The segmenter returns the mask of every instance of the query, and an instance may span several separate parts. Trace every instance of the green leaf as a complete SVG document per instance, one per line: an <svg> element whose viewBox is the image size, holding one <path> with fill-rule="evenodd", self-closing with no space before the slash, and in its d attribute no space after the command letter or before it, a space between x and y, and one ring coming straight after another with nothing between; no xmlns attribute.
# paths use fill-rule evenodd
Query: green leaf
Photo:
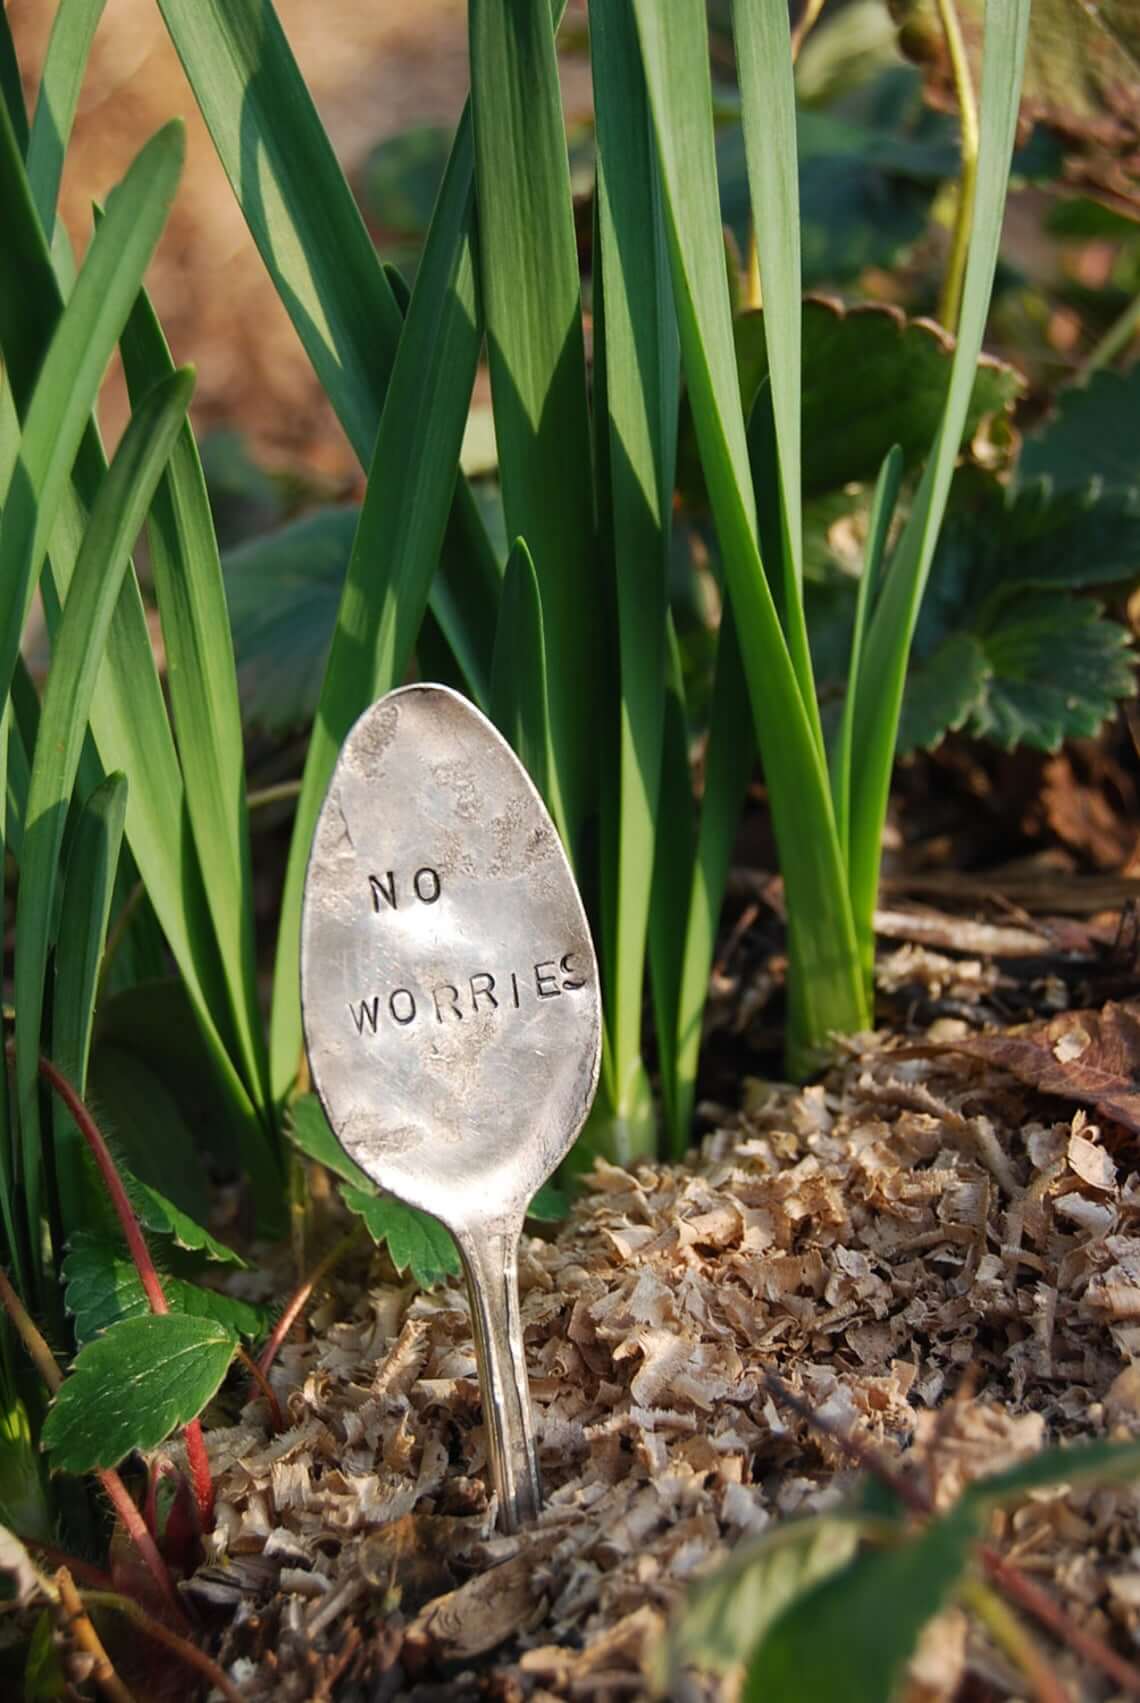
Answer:
<svg viewBox="0 0 1140 1703"><path fill-rule="evenodd" d="M230 627L211 512L193 433L184 423L151 506L148 529L151 562L166 657L166 678L185 791L186 808L228 994L229 1021L219 1027L234 1038L234 1052L249 1096L268 1124L270 1118L267 1050L258 991L253 930L253 900L243 741ZM120 343L131 402L137 406L149 387L175 370L162 331L144 291L136 301Z"/></svg>
<svg viewBox="0 0 1140 1703"><path fill-rule="evenodd" d="M441 1224L426 1213L374 1192L368 1193L346 1184L341 1191L345 1204L362 1218L376 1245L386 1244L389 1255L398 1271L410 1270L413 1280L423 1288L460 1273L460 1264L454 1241Z"/></svg>
<svg viewBox="0 0 1140 1703"><path fill-rule="evenodd" d="M571 1208L570 1194L555 1184L548 1182L541 1187L531 1201L528 1207L526 1217L537 1222L560 1222L568 1218Z"/></svg>
<svg viewBox="0 0 1140 1703"><path fill-rule="evenodd" d="M359 519L358 507L321 509L226 553L223 564L243 708L247 721L273 735L290 733L311 723L316 714L340 597Z"/></svg>
<svg viewBox="0 0 1140 1703"><path fill-rule="evenodd" d="M393 237L420 241L428 229L452 145L452 132L437 125L419 124L384 139L369 153L361 172L361 190L371 225L380 233L380 246L385 247Z"/></svg>
<svg viewBox="0 0 1140 1703"><path fill-rule="evenodd" d="M737 378L727 280L723 262L713 141L705 12L701 0L674 0L664 9L647 0L634 0L663 185L682 353L700 451L743 652L744 670L770 791L774 823L786 885L795 983L794 1025L788 1041L793 1069L801 1069L832 1032L856 1029L866 1021L865 992L858 971L855 942L822 751L786 645L759 553L750 469Z"/></svg>
<svg viewBox="0 0 1140 1703"><path fill-rule="evenodd" d="M244 1267L246 1262L234 1251L218 1240L153 1187L135 1179L127 1179L128 1194L143 1227L153 1233L169 1236L179 1248L193 1252L203 1252L208 1259Z"/></svg>
<svg viewBox="0 0 1140 1703"><path fill-rule="evenodd" d="M290 1104L287 1129L290 1141L308 1158L320 1164L361 1193L375 1191L375 1186L359 1166L351 1159L332 1132L317 1094L309 1093L298 1097Z"/></svg>
<svg viewBox="0 0 1140 1703"><path fill-rule="evenodd" d="M856 1521L825 1518L784 1522L755 1539L737 1545L725 1563L695 1581L666 1644L660 1652L659 1688L669 1694L679 1685L684 1668L690 1666L724 1675L748 1659L771 1625L805 1590L849 1561L859 1540Z"/></svg>
<svg viewBox="0 0 1140 1703"><path fill-rule="evenodd" d="M182 125L173 121L145 146L112 196L100 230L95 234L71 297L60 318L27 407L20 452L0 520L0 695L7 696L39 570L102 377L166 218L181 170L184 148ZM13 297L34 286L34 278L18 274L19 245L6 246L0 259L0 345L12 368L13 390L17 391L17 364L28 360L26 348L14 354L15 329L9 309ZM6 171L0 179L0 215L9 196L19 197L19 187ZM22 206L12 223L24 223L28 212L26 179Z"/></svg>
<svg viewBox="0 0 1140 1703"><path fill-rule="evenodd" d="M113 1144L115 1155L140 1181L158 1189L182 1211L199 1220L209 1212L209 1191L204 1146L197 1131L193 1101L183 1102L144 1055L106 1042L100 1025L88 1072L88 1093L92 1104L98 1108L100 1127Z"/></svg>
<svg viewBox="0 0 1140 1703"><path fill-rule="evenodd" d="M270 0L160 0L160 9L236 197L268 271L362 467L370 465L402 326L398 306ZM479 667L470 684L481 698L493 632L488 609L485 627L457 628L453 612L467 611L496 572L488 540L466 485L460 480L431 602L452 649L466 668L475 653ZM454 149L453 170L459 180L471 169L469 127L461 124ZM289 1075L283 1078L275 1049L274 1084L279 1098L296 1072L297 1050L289 1060ZM455 263L460 265L473 231L473 212L462 225ZM430 410L416 410L417 429L434 429ZM421 470L429 481L441 475L438 466ZM467 304L461 300L450 305L461 315Z"/></svg>
<svg viewBox="0 0 1140 1703"><path fill-rule="evenodd" d="M927 656L914 662L909 670L898 735L898 754L904 756L917 749L934 749L949 732L961 729L984 700L992 674L983 643L972 632L960 631L952 633Z"/></svg>
<svg viewBox="0 0 1140 1703"><path fill-rule="evenodd" d="M57 200L64 159L73 124L90 47L107 0L66 0L57 7L43 67L27 153L27 172L36 209L46 238L51 241L55 225Z"/></svg>
<svg viewBox="0 0 1140 1703"><path fill-rule="evenodd" d="M976 189L957 340L943 415L911 512L888 569L866 639L864 668L877 690L858 695L854 733L850 893L865 980L869 986L873 967L873 914L877 898L884 823L909 653L973 393L997 260L1029 21L1029 0L1008 0L987 10L985 60L980 103L980 132Z"/></svg>
<svg viewBox="0 0 1140 1703"><path fill-rule="evenodd" d="M616 591L619 709L616 761L607 748L601 761L617 770L603 784L602 971L606 1027L603 1080L614 1132L625 1132L624 1150L611 1146L611 1156L625 1162L655 1137L641 1044L646 952L652 892L645 872L653 866L663 754L667 594L679 383L679 353L660 180L634 15L629 0L616 4L594 2L589 21L597 132L597 207L599 264L595 254L595 419L599 522Z"/></svg>
<svg viewBox="0 0 1140 1703"><path fill-rule="evenodd" d="M481 297L485 319L503 500L510 537L525 537L537 568L545 620L559 638L548 659L549 711L553 762L548 782L553 813L575 853L590 805L597 766L596 702L581 686L594 669L601 629L578 259L550 0L471 0L469 16Z"/></svg>
<svg viewBox="0 0 1140 1703"><path fill-rule="evenodd" d="M194 1013L210 1048L211 1068L227 1098L230 1117L242 1126L246 1168L257 1180L258 1209L268 1220L280 1197L259 1124L218 1029L217 1014L225 1015L227 998L190 835L184 833L184 789L142 600L133 570L128 570L109 631L105 663L97 682L89 719L101 762L107 771L122 770L129 782L126 831L132 857L146 883L149 907L141 920L149 925L151 910L160 922L192 1000ZM17 407L26 414L62 310L60 290L9 129L0 120L0 216L6 236L0 248L0 342ZM92 506L106 469L94 425L89 425L80 444L70 491L65 492L51 538L51 561L42 586L65 598ZM123 236L114 199L93 240L112 266ZM168 149L181 140L161 132L148 151ZM130 205L117 202L129 219Z"/></svg>
<svg viewBox="0 0 1140 1703"><path fill-rule="evenodd" d="M78 1474L114 1467L130 1452L155 1448L176 1428L196 1417L217 1391L232 1360L236 1344L233 1334L212 1320L172 1313L121 1320L82 1348L45 1418L42 1439L55 1470Z"/></svg>
<svg viewBox="0 0 1140 1703"><path fill-rule="evenodd" d="M282 1095L294 1078L301 1045L298 966L301 893L316 819L341 745L355 719L370 703L404 679L421 626L446 534L464 427L481 346L472 241L473 179L468 117L460 124L391 373L306 762L295 817L278 932L271 1039L275 1090ZM498 570L488 550L472 551L457 534L452 513L452 553L464 556L464 573L446 582L437 577L434 612L477 699L486 698L493 613L499 592Z"/></svg>
<svg viewBox="0 0 1140 1703"><path fill-rule="evenodd" d="M547 689L546 648L540 590L534 565L524 539L517 539L509 555L499 608L498 624L492 662L490 716L525 766L540 794L548 795L550 744Z"/></svg>
<svg viewBox="0 0 1140 1703"><path fill-rule="evenodd" d="M56 638L52 664L44 696L29 789L15 949L16 1083L25 1153L28 1224L33 1236L39 1224L38 1079L39 1042L60 848L95 685L132 542L138 536L158 480L182 424L193 385L193 373L179 370L154 388L133 415L95 502L76 565L67 604Z"/></svg>
<svg viewBox="0 0 1140 1703"><path fill-rule="evenodd" d="M1044 1450L1009 1469L975 1480L963 1491L963 1500L982 1513L1024 1498L1036 1490L1080 1484L1092 1484L1098 1487L1131 1482L1140 1476L1140 1443L1099 1442L1057 1446Z"/></svg>
<svg viewBox="0 0 1140 1703"><path fill-rule="evenodd" d="M21 157L25 155L28 142L28 127L20 69L16 56L6 9L0 7L0 101L17 150Z"/></svg>
<svg viewBox="0 0 1140 1703"><path fill-rule="evenodd" d="M126 805L126 781L120 774L108 777L84 805L75 825L64 877L51 998L52 1061L82 1097L85 1093L88 1061L103 952L120 851ZM80 1209L78 1186L81 1138L68 1111L57 1098L53 1105L55 1165L65 1231L75 1227Z"/></svg>
<svg viewBox="0 0 1140 1703"><path fill-rule="evenodd" d="M961 1577L977 1534L977 1514L961 1503L912 1540L884 1550L864 1552L798 1596L771 1623L749 1667L744 1693L745 1703L801 1703L805 1699L843 1698L845 1703L888 1703L925 1624L939 1611Z"/></svg>
<svg viewBox="0 0 1140 1703"><path fill-rule="evenodd" d="M991 677L986 689L970 713L969 731L1011 750L1022 744L1051 752L1067 737L1093 737L1114 713L1118 703L1136 692L1135 668L1127 633L1118 623L1103 618L1100 606L1090 600L1043 594L1027 594L1008 604L981 633Z"/></svg>
<svg viewBox="0 0 1140 1703"><path fill-rule="evenodd" d="M1092 374L1085 386L1064 389L1056 396L1053 414L1043 430L1025 439L1017 469L1018 482L1023 485L1040 478L1048 478L1056 492L1085 487L1094 478L1109 486L1140 486L1140 449L1135 428L1140 412L1140 363L1122 374L1105 368Z"/></svg>
<svg viewBox="0 0 1140 1703"><path fill-rule="evenodd" d="M77 1340L82 1345L124 1318L150 1316L150 1304L125 1244L86 1231L73 1236L61 1269L67 1309L73 1316ZM235 1298L160 1272L160 1280L171 1312L213 1321L235 1334L254 1339L266 1333L266 1313Z"/></svg>

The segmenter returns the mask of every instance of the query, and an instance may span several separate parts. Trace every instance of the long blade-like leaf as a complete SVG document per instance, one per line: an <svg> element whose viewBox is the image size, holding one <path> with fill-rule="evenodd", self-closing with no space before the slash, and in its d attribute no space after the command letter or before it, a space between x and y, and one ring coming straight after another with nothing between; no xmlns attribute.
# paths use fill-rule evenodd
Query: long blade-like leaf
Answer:
<svg viewBox="0 0 1140 1703"><path fill-rule="evenodd" d="M239 1048L230 1022L226 988L191 837L184 830L184 789L137 580L129 570L123 583L91 709L91 727L105 771L124 771L130 783L126 832L152 906L176 960L215 1063L218 1079L245 1139L243 1155L267 1228L280 1201L280 1176L247 1093L232 1061ZM30 196L22 161L4 111L0 109L0 295L0 346L18 411L26 416L62 307L60 287ZM64 493L51 539L50 573L42 579L46 603L65 597L91 508L106 469L96 430L89 425L78 450L71 489Z"/></svg>
<svg viewBox="0 0 1140 1703"><path fill-rule="evenodd" d="M40 221L49 243L53 238L60 179L92 39L107 0L61 0L53 24L43 68L27 153L27 172Z"/></svg>
<svg viewBox="0 0 1140 1703"><path fill-rule="evenodd" d="M546 795L550 745L547 691L546 645L540 589L535 568L524 540L515 541L508 561L499 611L499 622L493 659L490 716L522 761L539 791Z"/></svg>
<svg viewBox="0 0 1140 1703"><path fill-rule="evenodd" d="M1006 191L1016 129L1031 0L989 0L986 6L977 183L960 322L944 414L909 517L889 568L866 638L863 672L876 683L874 692L860 693L856 705L852 771L851 893L864 974L869 982L873 966L873 914L877 894L882 837L910 645L944 513L982 345L999 248Z"/></svg>
<svg viewBox="0 0 1140 1703"><path fill-rule="evenodd" d="M525 537L539 575L545 620L559 638L549 657L548 689L553 763L549 781L554 814L570 835L572 853L579 853L582 826L592 806L597 768L595 695L582 689L597 665L599 614L590 445L578 260L550 0L472 0L469 16L481 294L486 327L502 491L509 535Z"/></svg>
<svg viewBox="0 0 1140 1703"><path fill-rule="evenodd" d="M823 744L802 600L803 555L801 479L801 300L800 229L794 83L788 9L769 0L733 0L733 21L738 58L747 164L768 345L771 398L778 449L781 535L778 560L782 566L781 612L786 636L802 697L822 751Z"/></svg>
<svg viewBox="0 0 1140 1703"><path fill-rule="evenodd" d="M60 627L44 697L29 790L15 950L15 997L16 1081L23 1150L26 1217L36 1247L39 1201L38 1063L45 977L63 833L97 676L130 550L143 524L155 488L185 416L193 384L193 374L182 369L154 389L133 416L93 507Z"/></svg>
<svg viewBox="0 0 1140 1703"><path fill-rule="evenodd" d="M26 154L29 133L19 65L17 60L6 9L0 6L0 106L4 106L20 155Z"/></svg>
<svg viewBox="0 0 1140 1703"><path fill-rule="evenodd" d="M390 378L312 734L295 818L278 932L271 1042L272 1078L275 1095L282 1097L295 1077L300 1058L299 939L301 892L317 817L339 748L355 719L372 700L401 682L413 652L452 506L460 450L481 343L471 239L474 188L468 117L464 117L443 181ZM485 612L490 619L498 596L497 578Z"/></svg>
<svg viewBox="0 0 1140 1703"><path fill-rule="evenodd" d="M159 0L160 10L255 242L316 372L362 466L369 466L401 327L398 307L270 0ZM499 567L466 482L459 483L439 574L455 591L432 602L450 644L452 609L468 606L461 587L474 576L485 589L486 623L477 633L456 634L452 648L459 657L474 643L486 678L493 639ZM471 147L469 133L457 140L457 150Z"/></svg>
<svg viewBox="0 0 1140 1703"><path fill-rule="evenodd" d="M165 649L171 708L185 788L186 809L224 971L243 1080L255 1104L270 1118L268 1060L256 981L251 868L243 742L232 639L217 544L202 468L189 423L182 429L154 498L147 532ZM175 368L154 311L144 293L136 301L121 342L124 368L132 401L137 405L152 385Z"/></svg>
<svg viewBox="0 0 1140 1703"><path fill-rule="evenodd" d="M651 885L645 873L653 867L664 731L667 582L679 372L679 358L663 212L647 98L631 0L595 0L590 15L598 155L598 220L604 313L594 321L604 368L606 493L599 516L611 526L610 553L616 572L620 688L619 775L611 800L618 819L605 838L616 850L615 879L603 884L606 989L605 998L614 1115L623 1128L640 1101L642 1015Z"/></svg>
<svg viewBox="0 0 1140 1703"><path fill-rule="evenodd" d="M64 877L51 998L51 1056L56 1066L82 1096L84 1092L105 939L121 846L127 798L127 783L122 775L108 776L86 802L75 825ZM83 1167L79 1134L67 1109L56 1099L52 1109L56 1172L65 1234L80 1224Z"/></svg>
<svg viewBox="0 0 1140 1703"><path fill-rule="evenodd" d="M184 147L182 126L177 121L165 127L142 150L115 193L48 350L26 414L19 459L13 472L0 524L0 695L7 696L36 579L103 375L166 218L181 169ZM1 261L0 290L7 298L27 287L26 281Z"/></svg>
<svg viewBox="0 0 1140 1703"><path fill-rule="evenodd" d="M838 831L844 860L849 860L852 745L867 622L878 587L888 533L898 499L903 469L903 455L896 444L888 453L880 470L873 495L863 567L858 587L850 650L847 684L840 724L830 762L833 797Z"/></svg>
<svg viewBox="0 0 1140 1703"><path fill-rule="evenodd" d="M866 1021L866 1006L824 760L803 698L761 563L743 418L741 412L719 217L706 20L702 0L671 0L667 8L648 0L634 0L664 186L681 345L700 451L723 557L769 792L787 892L793 980L793 1028L788 1041L791 1066L801 1070L833 1031L855 1030Z"/></svg>

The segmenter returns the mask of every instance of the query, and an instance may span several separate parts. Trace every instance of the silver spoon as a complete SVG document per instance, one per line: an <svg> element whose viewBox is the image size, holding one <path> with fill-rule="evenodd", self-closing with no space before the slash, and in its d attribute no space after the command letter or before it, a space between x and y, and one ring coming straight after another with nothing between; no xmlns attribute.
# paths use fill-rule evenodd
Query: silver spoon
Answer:
<svg viewBox="0 0 1140 1703"><path fill-rule="evenodd" d="M316 829L305 882L301 932L301 988L306 1042L313 1080L332 1128L346 1151L382 1189L441 1220L457 1242L467 1279L494 1486L503 1530L511 1531L537 1516L541 1503L517 1286L517 1250L528 1203L571 1148L587 1115L597 1084L602 1033L597 966L584 910L554 825L523 767L493 725L465 699L443 686L414 685L391 692L359 717L341 750Z"/></svg>

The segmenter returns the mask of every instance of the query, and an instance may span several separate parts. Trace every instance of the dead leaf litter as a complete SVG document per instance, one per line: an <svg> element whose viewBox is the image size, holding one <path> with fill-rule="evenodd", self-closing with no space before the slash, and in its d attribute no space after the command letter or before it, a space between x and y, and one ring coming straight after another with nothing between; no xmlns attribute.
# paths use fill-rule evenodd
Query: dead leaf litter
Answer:
<svg viewBox="0 0 1140 1703"><path fill-rule="evenodd" d="M623 1698L649 1695L669 1617L694 1576L774 1521L826 1512L847 1494L856 1473L844 1451L771 1399L764 1374L775 1371L834 1432L852 1433L922 1481L942 1507L969 1481L1061 1440L1140 1432L1140 1159L1133 1131L1050 1099L992 1063L865 1040L822 1084L802 1090L754 1085L742 1113L706 1140L692 1168L644 1165L634 1174L600 1163L559 1235L525 1242L520 1263L524 1321L546 1505L538 1524L517 1537L496 1534L466 1297L457 1283L426 1292L347 1278L310 1318L310 1340L287 1345L271 1375L291 1427L274 1437L262 1399L247 1404L236 1427L207 1434L218 1483L218 1517L207 1560L187 1589L222 1626L220 1657L252 1703L317 1698ZM994 1541L1096 1634L1131 1655L1140 1641L1140 1490L1117 1487L1036 1495L997 1522ZM955 1608L924 1636L910 1674L911 1698L952 1698L967 1675L998 1697L1023 1694L1024 1683ZM1097 1674L1064 1650L1049 1653L1073 1698L1109 1697ZM688 1672L685 1697L732 1697L734 1680Z"/></svg>

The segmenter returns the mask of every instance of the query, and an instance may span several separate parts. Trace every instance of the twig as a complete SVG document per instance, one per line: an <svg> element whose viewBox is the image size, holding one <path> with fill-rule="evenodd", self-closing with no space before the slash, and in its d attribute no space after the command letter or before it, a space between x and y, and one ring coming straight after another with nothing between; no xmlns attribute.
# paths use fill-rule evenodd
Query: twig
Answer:
<svg viewBox="0 0 1140 1703"><path fill-rule="evenodd" d="M40 1057L39 1072L63 1102L88 1146L107 1190L152 1313L165 1316L169 1308L153 1258L107 1144L91 1112L72 1085L50 1060ZM196 1417L187 1423L183 1432L189 1466L202 1528L208 1531L212 1525L214 1510L214 1487L200 1422Z"/></svg>
<svg viewBox="0 0 1140 1703"><path fill-rule="evenodd" d="M66 1567L60 1567L55 1580L59 1595L59 1608L62 1612L63 1625L74 1642L92 1661L91 1677L110 1703L134 1703L133 1695L119 1677L103 1645Z"/></svg>
<svg viewBox="0 0 1140 1703"><path fill-rule="evenodd" d="M274 784L250 791L247 795L247 807L250 812L278 803L296 800L300 795L302 783L299 778Z"/></svg>
<svg viewBox="0 0 1140 1703"><path fill-rule="evenodd" d="M1021 1673L1032 1688L1038 1703L1072 1703L1067 1692L1057 1679L1044 1656L1030 1635L1000 1596L976 1577L968 1577L962 1584L959 1594L962 1600L984 1624L994 1641Z"/></svg>
<svg viewBox="0 0 1140 1703"><path fill-rule="evenodd" d="M278 1320L258 1360L259 1369L267 1375L286 1337L316 1287L360 1238L365 1227L358 1224L354 1229L339 1241L295 1290Z"/></svg>
<svg viewBox="0 0 1140 1703"><path fill-rule="evenodd" d="M165 1562L139 1510L118 1473L112 1469L101 1469L97 1475L123 1526L134 1543L153 1578L159 1591L176 1619L186 1626L189 1622ZM50 1392L54 1397L63 1382L63 1376L48 1344L17 1295L5 1273L0 1269L0 1301Z"/></svg>
<svg viewBox="0 0 1140 1703"><path fill-rule="evenodd" d="M238 1358L249 1373L252 1381L258 1386L270 1409L271 1424L275 1433L281 1433L286 1427L284 1414L278 1397L271 1385L266 1374L258 1363L243 1347L239 1346L237 1353Z"/></svg>
<svg viewBox="0 0 1140 1703"><path fill-rule="evenodd" d="M1131 1696L1140 1697L1140 1671L1096 1636L1084 1630L1066 1610L991 1546L983 1543L978 1545L978 1553L985 1571L1016 1604L1037 1619L1063 1643L1100 1668ZM809 1428L826 1437L856 1463L883 1483L915 1514L929 1517L934 1511L933 1499L921 1488L893 1471L871 1446L820 1417L776 1375L766 1371L763 1382L773 1397L796 1413Z"/></svg>
<svg viewBox="0 0 1140 1703"><path fill-rule="evenodd" d="M791 35L791 50L793 62L797 60L800 49L807 35L815 25L822 11L825 0L805 0L803 11Z"/></svg>
<svg viewBox="0 0 1140 1703"><path fill-rule="evenodd" d="M976 192L980 133L977 102L959 18L953 0L936 0L946 43L959 110L961 138L961 169L950 256L939 300L938 320L948 331L957 332Z"/></svg>
<svg viewBox="0 0 1140 1703"><path fill-rule="evenodd" d="M243 1703L242 1694L217 1663L204 1651L155 1619L132 1599L112 1591L83 1591L81 1601L90 1608L105 1608L122 1613L150 1638L174 1652L184 1663L194 1668L231 1703Z"/></svg>

